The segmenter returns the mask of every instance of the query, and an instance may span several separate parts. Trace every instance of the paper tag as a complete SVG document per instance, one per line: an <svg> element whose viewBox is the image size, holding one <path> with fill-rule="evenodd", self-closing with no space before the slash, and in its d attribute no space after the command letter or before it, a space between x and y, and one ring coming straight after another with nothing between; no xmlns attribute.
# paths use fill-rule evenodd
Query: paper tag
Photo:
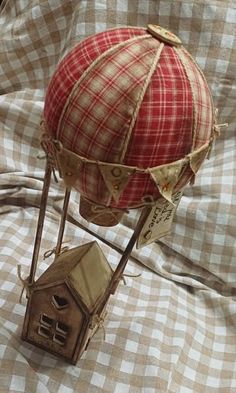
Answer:
<svg viewBox="0 0 236 393"><path fill-rule="evenodd" d="M153 207L148 215L142 230L137 241L137 248L140 248L153 242L166 235L170 232L174 216L182 195L182 191L180 191L173 195L172 200L173 204L163 199L159 199Z"/></svg>

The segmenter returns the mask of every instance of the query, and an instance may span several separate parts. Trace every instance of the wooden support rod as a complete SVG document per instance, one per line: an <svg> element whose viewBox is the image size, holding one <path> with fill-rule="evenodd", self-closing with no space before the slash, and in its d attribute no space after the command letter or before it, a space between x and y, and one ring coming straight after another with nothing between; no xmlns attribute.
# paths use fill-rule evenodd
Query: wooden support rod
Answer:
<svg viewBox="0 0 236 393"><path fill-rule="evenodd" d="M35 240L33 253L31 265L30 274L28 280L28 284L29 286L33 285L36 271L40 248L44 221L46 210L48 195L51 179L51 170L52 172L51 166L48 160L47 160L45 172L44 181L41 199L40 206L39 214Z"/></svg>
<svg viewBox="0 0 236 393"><path fill-rule="evenodd" d="M150 208L146 207L145 207L141 213L139 219L132 235L116 268L113 274L110 282L106 291L104 295L104 298L100 305L98 310L96 310L99 314L103 309L108 300L110 295L115 293L116 290L122 276L127 263L132 251L135 244L146 220L147 216L150 212L151 206Z"/></svg>
<svg viewBox="0 0 236 393"><path fill-rule="evenodd" d="M66 220L67 216L68 207L70 198L70 191L67 187L66 189L64 199L63 208L61 216L60 226L59 229L57 243L55 251L55 257L56 257L60 254L61 250L62 242L64 233L65 225Z"/></svg>

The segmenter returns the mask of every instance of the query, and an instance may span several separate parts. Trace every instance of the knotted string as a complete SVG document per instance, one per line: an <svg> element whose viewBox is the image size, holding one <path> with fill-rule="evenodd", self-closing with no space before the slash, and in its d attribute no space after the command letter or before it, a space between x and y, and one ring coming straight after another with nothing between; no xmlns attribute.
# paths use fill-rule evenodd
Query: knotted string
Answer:
<svg viewBox="0 0 236 393"><path fill-rule="evenodd" d="M101 316L99 316L96 314L93 316L90 325L90 329L93 330L94 330L95 327L97 327L93 333L91 337L92 339L96 333L97 332L99 328L101 328L103 333L103 340L105 341L106 332L105 329L104 325L105 319L107 315L107 312L106 312Z"/></svg>
<svg viewBox="0 0 236 393"><path fill-rule="evenodd" d="M17 273L18 277L21 282L23 287L22 288L19 299L19 303L21 304L22 303L22 299L24 291L26 291L26 298L29 298L30 294L30 289L33 284L30 284L29 281L29 277L28 277L25 279L23 279L21 269L21 264L17 265Z"/></svg>
<svg viewBox="0 0 236 393"><path fill-rule="evenodd" d="M137 274L130 274L124 273L126 274L122 274L121 279L123 281L124 285L127 285L127 283L125 279L125 277L136 278L137 278L141 277L141 273Z"/></svg>
<svg viewBox="0 0 236 393"><path fill-rule="evenodd" d="M58 247L54 247L54 248L48 250L44 253L43 260L47 259L48 258L52 255L55 254L57 257L56 248ZM60 255L66 251L69 250L69 246L66 246L62 247L59 254L57 255ZM62 242L62 244L67 243L68 243L71 241L70 240Z"/></svg>
<svg viewBox="0 0 236 393"><path fill-rule="evenodd" d="M42 159L43 159L47 158L51 166L52 171L55 182L58 183L58 177L57 179L55 168L58 168L56 151L56 147L55 145L48 134L45 126L45 122L42 120L40 124L40 125L42 132L41 141L41 145L43 149L46 154L42 156L43 155L38 155L37 158Z"/></svg>
<svg viewBox="0 0 236 393"><path fill-rule="evenodd" d="M214 131L216 135L216 136L220 136L221 128L223 128L228 127L228 123L224 123L222 124L215 124L214 127Z"/></svg>
<svg viewBox="0 0 236 393"><path fill-rule="evenodd" d="M117 224L119 223L119 219L117 218L116 213L120 213L121 211L125 213L129 213L127 209L120 209L114 208L109 206L109 207L98 205L93 205L92 207L91 205L91 210L92 214L85 218L88 222L92 222L105 214L107 214L109 213L112 218L116 221L116 225Z"/></svg>
<svg viewBox="0 0 236 393"><path fill-rule="evenodd" d="M213 127L213 134L214 132L211 144L209 146L208 155L207 153L207 158L209 159L211 155L213 144L213 143L215 139L216 138L220 136L221 130L223 128L228 127L228 123L225 123L221 124L215 124ZM217 117L217 113L216 111L216 115Z"/></svg>
<svg viewBox="0 0 236 393"><path fill-rule="evenodd" d="M57 184L59 182L57 177L56 172L54 165L54 160L49 156L51 155L43 154L38 154L37 157L37 159L41 160L48 159L49 162L51 167L54 179Z"/></svg>

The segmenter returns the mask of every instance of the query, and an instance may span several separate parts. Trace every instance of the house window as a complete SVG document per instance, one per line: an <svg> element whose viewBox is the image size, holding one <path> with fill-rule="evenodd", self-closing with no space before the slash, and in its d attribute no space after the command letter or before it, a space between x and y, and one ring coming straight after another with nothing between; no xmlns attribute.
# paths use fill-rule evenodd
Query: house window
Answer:
<svg viewBox="0 0 236 393"><path fill-rule="evenodd" d="M63 309L69 306L69 304L67 300L67 299L64 298L57 295L53 295L52 298L52 304L59 310Z"/></svg>
<svg viewBox="0 0 236 393"><path fill-rule="evenodd" d="M67 335L68 331L68 326L65 324L61 322L57 321L56 324L56 331L64 335Z"/></svg>
<svg viewBox="0 0 236 393"><path fill-rule="evenodd" d="M52 340L58 344L62 346L65 344L66 338L65 336L58 334L55 333L53 336Z"/></svg>
<svg viewBox="0 0 236 393"><path fill-rule="evenodd" d="M42 314L40 317L40 323L44 326L49 328L52 327L53 323L53 319L49 317L45 314Z"/></svg>
<svg viewBox="0 0 236 393"><path fill-rule="evenodd" d="M38 329L38 334L43 337L46 338L50 338L50 329L49 329L45 327L40 325Z"/></svg>
<svg viewBox="0 0 236 393"><path fill-rule="evenodd" d="M38 330L38 334L43 337L49 339L58 344L62 346L66 344L67 334L68 336L69 329L68 325L60 321L55 320L51 318L47 315L45 314L41 314L40 317L39 325Z"/></svg>

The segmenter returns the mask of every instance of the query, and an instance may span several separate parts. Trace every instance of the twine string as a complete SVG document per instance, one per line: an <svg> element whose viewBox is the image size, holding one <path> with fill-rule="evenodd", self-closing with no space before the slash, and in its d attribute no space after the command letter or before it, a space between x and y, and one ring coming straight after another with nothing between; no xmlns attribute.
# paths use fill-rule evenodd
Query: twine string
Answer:
<svg viewBox="0 0 236 393"><path fill-rule="evenodd" d="M50 249L45 252L43 256L43 260L47 259L48 258L54 254L57 255L56 249L57 249L57 247L53 247L55 248ZM69 250L69 246L63 246L61 249L60 253L58 255L60 255L66 251ZM67 243L68 243L71 241L70 240L62 242L62 244Z"/></svg>
<svg viewBox="0 0 236 393"><path fill-rule="evenodd" d="M29 298L30 294L30 291L32 284L30 286L29 281L29 277L23 279L22 275L21 266L19 263L17 266L17 274L20 281L22 285L22 289L20 294L19 301L20 305L22 303L22 299L24 291L26 291L26 298Z"/></svg>
<svg viewBox="0 0 236 393"><path fill-rule="evenodd" d="M105 329L104 325L105 319L107 315L107 312L106 312L101 316L100 316L97 314L95 314L92 318L92 320L90 324L90 328L93 332L91 338L93 338L96 333L97 332L99 328L101 328L103 333L103 341L105 341L106 332Z"/></svg>
<svg viewBox="0 0 236 393"><path fill-rule="evenodd" d="M121 280L123 281L124 285L127 285L127 283L125 279L127 277L133 278L137 278L141 277L142 274L141 273L137 274L130 274L124 273L123 275L122 273Z"/></svg>

